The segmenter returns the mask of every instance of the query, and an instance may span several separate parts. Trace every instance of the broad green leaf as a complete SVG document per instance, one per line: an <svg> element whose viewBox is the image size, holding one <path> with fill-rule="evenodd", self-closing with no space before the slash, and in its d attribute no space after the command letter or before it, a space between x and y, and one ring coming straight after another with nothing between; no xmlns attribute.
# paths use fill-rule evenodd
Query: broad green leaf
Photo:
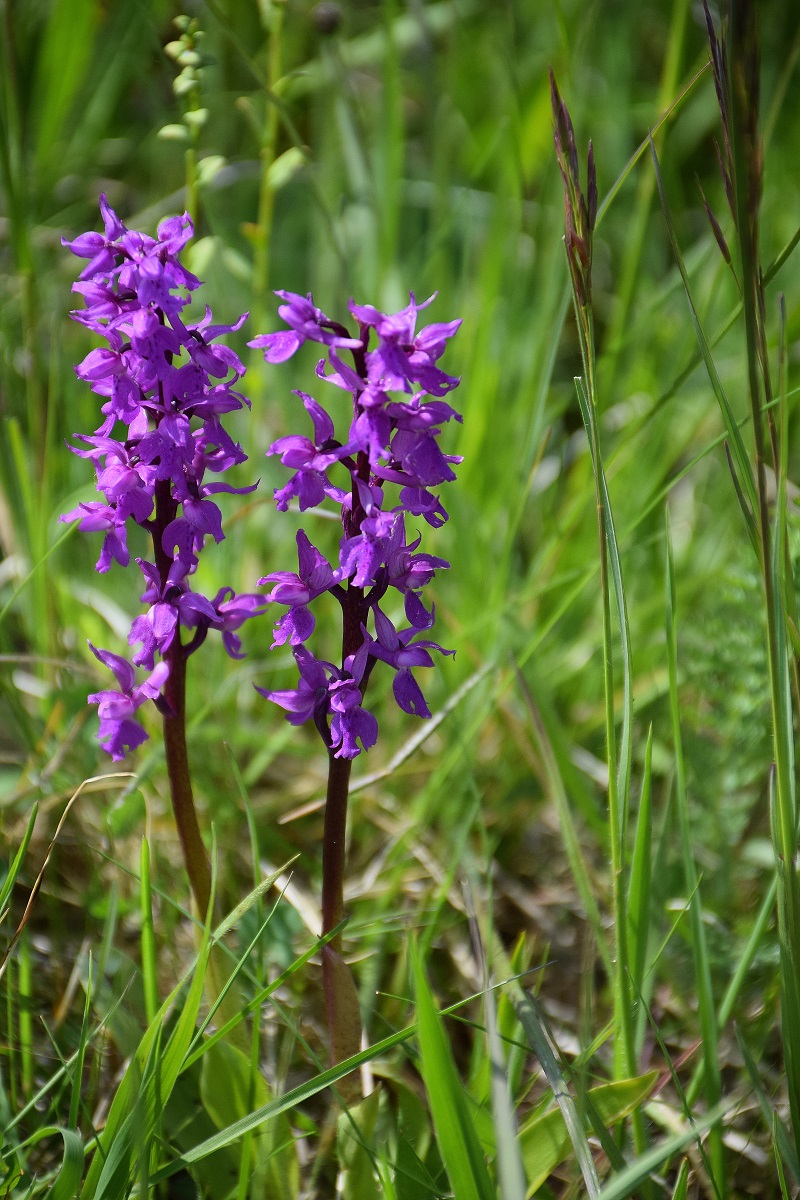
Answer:
<svg viewBox="0 0 800 1200"><path fill-rule="evenodd" d="M555 1168L570 1155L571 1145L566 1125L560 1109L556 1108L548 1112L532 1118L520 1129L519 1140L528 1182L528 1196L532 1195L545 1181ZM643 1103L651 1093L659 1074L654 1071L632 1079L603 1084L588 1090L588 1096L605 1126L614 1125Z"/></svg>
<svg viewBox="0 0 800 1200"><path fill-rule="evenodd" d="M375 1171L375 1160L372 1148L376 1143L376 1129L382 1092L377 1087L363 1100L340 1114L337 1123L337 1144L341 1178L340 1188L342 1200L373 1200L376 1194Z"/></svg>
<svg viewBox="0 0 800 1200"><path fill-rule="evenodd" d="M281 154L270 164L267 174L267 185L271 190L276 192L288 184L305 163L305 158L301 150L295 146L291 146Z"/></svg>
<svg viewBox="0 0 800 1200"><path fill-rule="evenodd" d="M233 1119L241 1119L256 1108L268 1104L272 1098L266 1081L259 1071L252 1071L249 1057L229 1042L219 1041L203 1055L200 1090L203 1106L217 1128L222 1129ZM297 1193L299 1183L298 1164L288 1117L284 1114L255 1134L251 1145L253 1167L251 1181L252 1193L268 1195L275 1200L291 1200Z"/></svg>
<svg viewBox="0 0 800 1200"><path fill-rule="evenodd" d="M408 1139L402 1133L398 1134L395 1168L395 1183L398 1200L436 1200L440 1194L440 1190Z"/></svg>

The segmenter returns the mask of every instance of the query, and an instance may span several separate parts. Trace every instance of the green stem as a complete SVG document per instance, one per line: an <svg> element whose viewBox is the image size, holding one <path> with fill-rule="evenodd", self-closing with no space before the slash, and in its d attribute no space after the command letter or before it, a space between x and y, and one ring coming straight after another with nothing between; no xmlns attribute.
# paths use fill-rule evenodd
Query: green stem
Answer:
<svg viewBox="0 0 800 1200"><path fill-rule="evenodd" d="M587 395L584 415L593 465L597 514L600 585L602 608L603 668L608 787L609 840L612 872L612 899L615 923L615 967L613 988L616 1024L621 1036L615 1040L615 1078L629 1078L635 1074L635 1030L632 1015L632 999L630 983L627 900L623 819L618 783L612 616L608 555L608 522L597 414L596 367L592 314L588 306L580 306L578 314Z"/></svg>
<svg viewBox="0 0 800 1200"><path fill-rule="evenodd" d="M274 203L274 191L269 175L275 156L279 116L278 107L269 99L281 74L281 35L283 19L283 5L277 4L271 7L271 27L269 33L269 44L266 87L268 96L266 106L264 132L261 150L261 168L257 223L254 250L253 275L253 295L260 310L264 305L268 281L272 218Z"/></svg>

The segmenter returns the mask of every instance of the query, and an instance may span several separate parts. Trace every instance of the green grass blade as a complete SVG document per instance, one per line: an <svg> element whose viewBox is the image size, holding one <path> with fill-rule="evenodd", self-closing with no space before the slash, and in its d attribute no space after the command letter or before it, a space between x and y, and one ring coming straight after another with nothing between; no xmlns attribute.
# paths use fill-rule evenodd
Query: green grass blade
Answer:
<svg viewBox="0 0 800 1200"><path fill-rule="evenodd" d="M150 858L148 840L143 837L141 847L140 866L141 955L146 1017L148 1025L152 1023L158 1010L158 984L156 951L152 904L152 892L150 874Z"/></svg>
<svg viewBox="0 0 800 1200"><path fill-rule="evenodd" d="M595 228L598 227L636 164L646 153L652 138L675 114L683 102L690 94L695 86L710 68L710 62L705 62L701 68L690 77L677 96L653 126L648 137L641 142L610 189L598 207Z"/></svg>
<svg viewBox="0 0 800 1200"><path fill-rule="evenodd" d="M651 805L652 753L653 729L650 725L645 751L644 767L629 880L628 901L628 914L630 933L630 963L635 993L641 993L644 977L650 928L652 860L652 809Z"/></svg>
<svg viewBox="0 0 800 1200"><path fill-rule="evenodd" d="M692 1126L682 1133L673 1135L630 1163L626 1169L611 1179L598 1194L597 1200L625 1200L637 1191L652 1172L656 1171L668 1160L674 1157L719 1122L733 1104L732 1099L725 1099L701 1118L693 1122Z"/></svg>
<svg viewBox="0 0 800 1200"><path fill-rule="evenodd" d="M619 550L605 471L597 449L599 444L594 427L597 417L584 388L583 381L578 379L575 383L587 434L594 473L597 478L603 511L608 557L618 618L623 668L623 707L620 739L617 753L617 794L620 801L618 838L623 846L626 832L632 758L631 734L633 717L632 669L629 620L623 582Z"/></svg>
<svg viewBox="0 0 800 1200"><path fill-rule="evenodd" d="M211 946L207 924L195 964L187 996L174 1029L162 1053L161 1042L163 1021L183 986L182 981L160 1008L155 1019L148 1027L115 1095L81 1194L81 1200L94 1200L102 1179L108 1182L113 1178L106 1166L111 1154L130 1152L136 1135L134 1113L148 1065L153 1063L154 1050L158 1045L158 1105L163 1106L173 1087L188 1052L202 999L205 974ZM156 1096L151 1086L150 1094L143 1095L144 1119L151 1133L156 1117Z"/></svg>
<svg viewBox="0 0 800 1200"><path fill-rule="evenodd" d="M593 1200L599 1194L599 1182L591 1150L574 1101L569 1091L535 1001L522 987L518 981L510 978L509 964L504 953L499 946L495 946L494 953L498 967L507 981L503 986L510 998L529 1044L540 1063L560 1110L581 1171L588 1196Z"/></svg>
<svg viewBox="0 0 800 1200"><path fill-rule="evenodd" d="M770 885L762 901L757 917L720 1004L717 1018L718 1028L723 1029L732 1015L734 1006L757 953L763 942L770 920L773 916L778 886L778 875L773 875ZM686 1092L687 1104L692 1105L698 1094L704 1071L704 1064L702 1059Z"/></svg>
<svg viewBox="0 0 800 1200"><path fill-rule="evenodd" d="M96 0L55 0L50 8L38 55L35 91L37 110L36 160L40 171L47 167L64 124L69 116L76 95L93 63L94 31L100 17L100 6Z"/></svg>
<svg viewBox="0 0 800 1200"><path fill-rule="evenodd" d="M736 468L737 494L743 493L746 502L742 509L750 541L760 559L759 541L755 518L758 507L755 485L749 459L737 423L718 375L708 343L697 313L685 265L679 246L672 216L667 200L656 152L651 140L651 152L657 184L669 240L682 280L696 337L709 378L723 418L732 450L732 459Z"/></svg>
<svg viewBox="0 0 800 1200"><path fill-rule="evenodd" d="M737 1041L766 1126L772 1132L776 1150L789 1168L797 1184L800 1184L800 1163L793 1140L766 1093L762 1083L757 1065L740 1030L737 1026L736 1031Z"/></svg>
<svg viewBox="0 0 800 1200"><path fill-rule="evenodd" d="M93 977L92 972L92 960L90 952L88 967L88 975L86 987L86 993L78 1047L76 1053L73 1073L68 1124L71 1129L77 1129L83 1082L83 1070L86 1048L89 1036L89 1021L91 1013Z"/></svg>
<svg viewBox="0 0 800 1200"><path fill-rule="evenodd" d="M706 940L697 875L694 860L682 739L677 674L677 615L675 578L668 518L667 513L666 542L666 634L669 676L669 690L675 760L675 783L685 884L689 900L691 938L705 1066L705 1092L710 1107L716 1105L720 1100L722 1088L718 1054L718 1033L712 987L710 962ZM711 1147L715 1179L723 1194L725 1190L725 1174L720 1130L712 1132Z"/></svg>
<svg viewBox="0 0 800 1200"><path fill-rule="evenodd" d="M5 912L7 904L25 858L33 833L38 811L38 804L34 803L20 844L9 867L0 889L0 921Z"/></svg>
<svg viewBox="0 0 800 1200"><path fill-rule="evenodd" d="M236 1142L249 1131L285 1112L298 1106L327 1088L332 1086L365 1063L377 1058L412 1038L417 1031L417 1025L413 1024L390 1035L339 1064L322 1072L279 1097L194 1147L165 1166L152 1179L152 1183L157 1184L182 1169L202 1160L217 1150ZM442 1010L441 1016L453 1014L478 996L470 996ZM318 945L314 945L308 955L318 952ZM506 987L505 982L496 986ZM334 936L336 929L328 936Z"/></svg>
<svg viewBox="0 0 800 1200"><path fill-rule="evenodd" d="M680 1166L678 1176L672 1195L672 1200L687 1200L688 1190L688 1175L689 1165L687 1160L683 1159Z"/></svg>
<svg viewBox="0 0 800 1200"><path fill-rule="evenodd" d="M483 1150L477 1136L463 1085L456 1071L449 1045L445 1036L416 947L412 947L412 970L415 990L422 1077L428 1094L438 1144L453 1190L455 1200L494 1200L495 1192L486 1167Z"/></svg>
<svg viewBox="0 0 800 1200"><path fill-rule="evenodd" d="M62 1138L64 1151L62 1163L57 1176L52 1186L48 1191L49 1200L73 1200L79 1186L83 1170L84 1152L82 1139L75 1130L49 1125L36 1131L23 1145L32 1146L47 1138L58 1135Z"/></svg>
<svg viewBox="0 0 800 1200"><path fill-rule="evenodd" d="M15 588L9 598L0 610L0 627L9 612L29 583L36 578L42 567L54 553L77 529L77 523L73 523L66 528L49 548L36 562Z"/></svg>

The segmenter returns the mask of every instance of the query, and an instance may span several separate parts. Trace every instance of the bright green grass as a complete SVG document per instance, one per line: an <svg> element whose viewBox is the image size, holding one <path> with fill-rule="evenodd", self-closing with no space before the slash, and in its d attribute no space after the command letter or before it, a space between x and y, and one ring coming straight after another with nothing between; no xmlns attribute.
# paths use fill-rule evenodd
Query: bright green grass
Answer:
<svg viewBox="0 0 800 1200"><path fill-rule="evenodd" d="M346 4L338 30L321 34L309 3L227 0L195 5L209 58L199 99L210 117L185 144L157 135L183 119L165 46L178 9L160 0L28 0L0 7L0 798L8 873L1 887L0 1194L56 1196L334 1197L356 1200L560 1196L704 1196L791 1195L800 1175L785 1076L780 1004L792 1007L793 928L777 927L773 818L783 850L793 845L791 717L780 740L782 795L771 800L772 724L763 586L721 443L741 470L753 453L741 300L707 225L695 175L734 245L712 143L719 126L704 31L686 0L625 4L389 0ZM436 715L430 733L398 712L379 670L371 688L382 739L354 770L346 945L359 989L368 1048L350 1064L327 1070L316 941L321 823L318 807L281 822L324 794L324 755L313 730L293 731L251 686L287 686L290 656L269 650L269 624L245 630L248 659L236 664L210 641L190 664L190 756L228 929L204 932L191 922L157 734L115 774L98 748L86 694L100 682L85 639L119 650L139 598L134 571L95 575L98 540L58 524L58 515L91 495L85 468L63 441L97 426L95 400L70 368L90 349L83 330L67 319L76 264L59 239L97 225L101 190L132 227L148 228L189 202L199 219L191 260L218 321L253 313L237 342L277 327L272 287L312 292L324 310L344 314L349 296L392 309L438 290L431 319L465 318L444 366L464 377L447 450L465 455L443 530L426 532L426 548L453 563L434 583L441 643L459 651L422 682ZM792 488L800 468L794 364L800 327L800 285L789 247L798 225L799 37L789 4L761 3L766 169L761 224L771 362L776 384L783 294L787 364L778 419L789 499L770 514L789 551L775 563L778 634L788 639L800 539ZM610 545L618 822L610 839L595 478L573 377L583 372L562 246L563 200L553 149L547 66L552 65L575 124L581 163L593 139L601 205L594 260L597 438L618 550ZM202 584L251 590L259 576L293 563L297 514L276 514L269 498L284 474L264 449L304 418L292 389L313 384L314 350L277 369L247 360L252 414L236 414L235 433L251 456L239 482L262 478L257 498L225 498L228 539L204 556ZM210 1021L202 964L214 955L239 966L229 997ZM336 1086L359 1063L378 1086L356 1109L339 1105ZM632 706L626 705L614 583L627 607ZM22 936L14 937L43 863L42 880ZM332 615L319 611L319 638L336 642ZM335 526L317 519L314 540L335 543ZM652 128L665 207L645 139ZM790 677L772 704L792 703ZM260 883L289 861L275 888Z"/></svg>

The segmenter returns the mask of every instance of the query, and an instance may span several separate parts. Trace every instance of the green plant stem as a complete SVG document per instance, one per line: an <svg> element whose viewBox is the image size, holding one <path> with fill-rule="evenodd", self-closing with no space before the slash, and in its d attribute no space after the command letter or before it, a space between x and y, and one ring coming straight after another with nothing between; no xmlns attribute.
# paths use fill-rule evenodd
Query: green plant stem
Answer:
<svg viewBox="0 0 800 1200"><path fill-rule="evenodd" d="M635 1075L635 1030L632 1015L628 936L627 890L625 876L624 824L618 784L612 617L608 554L609 529L598 426L594 334L590 305L579 305L575 294L586 384L586 403L583 407L593 466L597 512L599 561L603 640L603 667L608 785L609 838L612 873L612 898L615 926L614 980L613 984L616 1025L619 1035L615 1041L615 1074L618 1079Z"/></svg>
<svg viewBox="0 0 800 1200"><path fill-rule="evenodd" d="M673 732L675 764L675 785L686 891L689 897L692 953L696 977L704 1069L704 1089L709 1107L715 1107L721 1099L722 1087L718 1055L718 1028L713 1001L713 993L709 957L706 943L699 884L694 861L682 740L677 673L677 622L676 593L669 528L667 526L666 587L666 634L668 661L670 709ZM723 1146L720 1127L716 1124L710 1132L709 1141L710 1156L717 1192L724 1196L726 1192Z"/></svg>
<svg viewBox="0 0 800 1200"><path fill-rule="evenodd" d="M199 140L199 134L192 129L191 138L191 144L185 151L186 205L186 209L192 221L195 234L199 232L199 195L197 175L197 144Z"/></svg>
<svg viewBox="0 0 800 1200"><path fill-rule="evenodd" d="M268 283L272 220L274 204L274 191L270 171L275 158L279 116L279 108L269 100L281 73L281 36L283 20L283 4L272 4L270 11L269 49L268 53L266 87L267 95L261 155L260 187L258 201L258 214L254 245L253 276L253 295L259 311L263 311Z"/></svg>

